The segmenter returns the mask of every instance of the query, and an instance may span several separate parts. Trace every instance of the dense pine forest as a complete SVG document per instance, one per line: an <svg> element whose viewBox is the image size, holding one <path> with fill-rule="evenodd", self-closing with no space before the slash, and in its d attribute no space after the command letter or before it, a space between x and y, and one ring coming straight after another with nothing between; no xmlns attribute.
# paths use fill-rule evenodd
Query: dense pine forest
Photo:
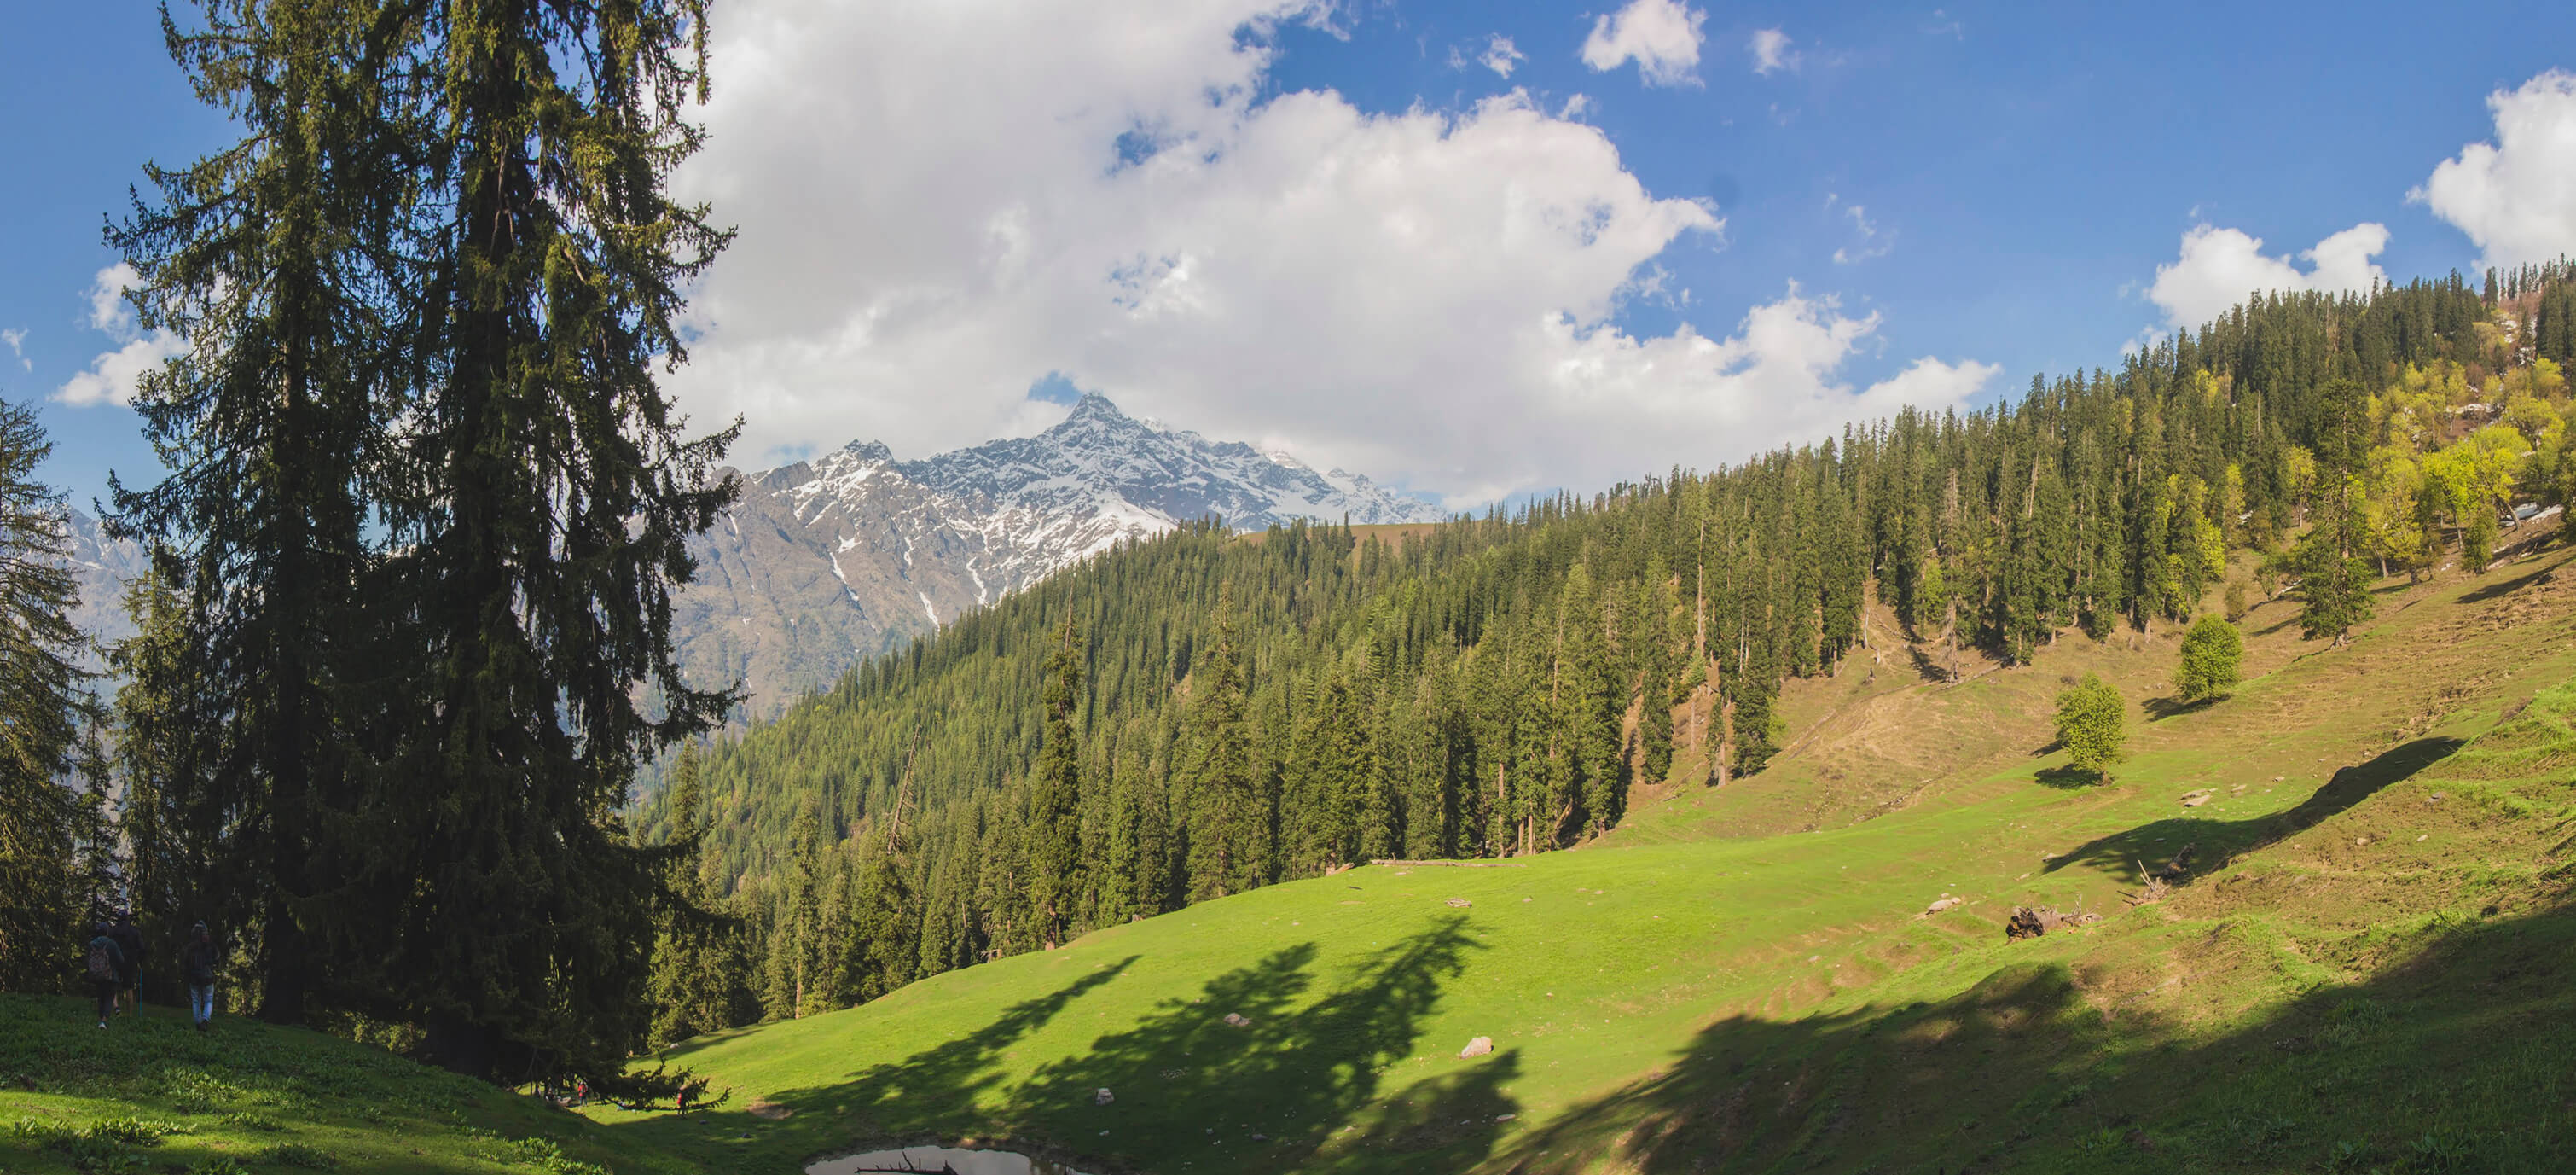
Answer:
<svg viewBox="0 0 2576 1175"><path fill-rule="evenodd" d="M648 835L702 846L690 889L731 923L668 930L657 974L661 1037L845 1006L922 977L1200 900L1373 858L1502 857L1562 848L1619 823L1640 786L1716 785L1763 768L1783 739L1773 708L1786 680L1854 670L1954 677L1972 656L2016 665L2048 641L2169 625L2280 593L2298 596L2305 635L2332 643L2370 613L2372 581L2491 557L2518 504L2576 499L2565 370L2576 363L2576 275L2566 264L2341 295L2266 295L2105 370L2034 381L2018 400L1964 413L1908 413L1707 473L1686 472L1386 535L1307 525L1236 536L1215 519L1109 553L858 669L771 724L681 754L638 820ZM1864 623L1874 600L1896 629Z"/></svg>

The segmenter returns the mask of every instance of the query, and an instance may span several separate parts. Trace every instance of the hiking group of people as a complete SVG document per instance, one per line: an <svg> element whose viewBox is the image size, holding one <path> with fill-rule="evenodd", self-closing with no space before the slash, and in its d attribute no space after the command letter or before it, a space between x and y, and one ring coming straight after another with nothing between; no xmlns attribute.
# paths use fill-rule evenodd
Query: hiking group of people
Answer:
<svg viewBox="0 0 2576 1175"><path fill-rule="evenodd" d="M141 931L133 923L130 910L118 910L113 924L103 921L94 924L84 963L84 975L95 996L98 1027L102 1029L120 1008L130 1014L139 1009L139 985L147 954ZM216 952L209 929L202 920L194 925L181 952L180 965L189 996L193 1025L202 1032L210 1029L217 962Z"/></svg>

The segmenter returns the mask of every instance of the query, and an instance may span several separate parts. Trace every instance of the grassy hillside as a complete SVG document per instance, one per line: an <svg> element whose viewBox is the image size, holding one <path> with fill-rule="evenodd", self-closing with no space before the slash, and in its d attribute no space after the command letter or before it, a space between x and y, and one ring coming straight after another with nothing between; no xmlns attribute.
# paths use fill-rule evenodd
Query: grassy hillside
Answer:
<svg viewBox="0 0 2576 1175"><path fill-rule="evenodd" d="M2575 1146L2576 1000L2564 983L2576 936L2565 883L2576 717L2576 568L2555 552L2477 577L2383 587L2379 619L2344 651L2296 641L2282 603L2249 616L2249 683L2214 706L2168 705L2171 637L2060 640L2035 666L1930 683L1892 646L1786 698L1795 747L1768 774L1667 799L1584 850L1474 866L1369 867L1242 894L920 983L857 1010L690 1041L672 1059L715 1076L729 1100L692 1120L600 1108L586 1120L325 1036L231 1021L202 1037L165 1009L97 1031L78 1000L0 997L0 1137L0 1171L780 1172L865 1142L976 1141L1077 1159L1087 1171L2312 1170L2552 1170ZM2046 749L2045 701L2070 674L2108 674L2140 705L2132 757L2108 787L2070 780ZM2101 924L2015 945L2000 933L2012 905L2035 902L2103 911ZM2131 908L2121 897L2188 844L2198 866L2163 900ZM1489 1056L1457 1055L1477 1035L1493 1038ZM1966 904L1925 916L1944 893Z"/></svg>
<svg viewBox="0 0 2576 1175"><path fill-rule="evenodd" d="M1934 685L1889 647L1786 700L1794 747L1768 774L1666 801L1592 848L1481 867L1370 867L1243 894L924 982L856 1010L691 1041L673 1059L716 1075L735 1101L704 1122L599 1113L611 1135L713 1170L780 1170L860 1142L982 1139L1074 1158L1099 1171L1909 1169L2542 1169L2575 1145L2559 1075L2576 1056L2576 1004L2558 977L2575 937L2560 875L2576 734L2576 571L2555 553L2476 577L2382 586L2378 619L2343 651L2295 640L2286 603L2250 615L2249 684L2215 706L2168 703L2171 636L2060 639L2035 665ZM2085 670L2104 672L2140 707L2131 758L2108 787L2069 779L2046 750L2048 696ZM2000 933L2011 906L2028 902L2101 911L2100 925L2015 945ZM2189 844L2198 864L2172 896L2130 909L2121 895ZM1944 893L1967 904L1924 917ZM1481 1034L1491 1055L1457 1056Z"/></svg>
<svg viewBox="0 0 2576 1175"><path fill-rule="evenodd" d="M576 1115L319 1033L222 1018L208 1034L192 1030L183 1011L152 1007L99 1031L86 999L0 995L0 1171L15 1175L63 1172L192 1172L204 1175L305 1170L451 1175L538 1172L556 1175L688 1170L660 1156L613 1150L603 1132Z"/></svg>

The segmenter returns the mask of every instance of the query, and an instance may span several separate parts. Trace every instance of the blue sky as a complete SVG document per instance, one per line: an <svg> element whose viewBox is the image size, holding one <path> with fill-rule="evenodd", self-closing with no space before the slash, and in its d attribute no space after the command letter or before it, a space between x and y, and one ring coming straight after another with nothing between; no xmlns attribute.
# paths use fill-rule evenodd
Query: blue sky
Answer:
<svg viewBox="0 0 2576 1175"><path fill-rule="evenodd" d="M2484 6L2473 19L2429 5L1712 5L1155 0L1089 5L987 3L914 13L805 0L719 0L712 148L680 182L745 232L702 293L698 355L671 385L700 420L746 419L738 463L753 468L855 438L884 438L906 457L1046 425L1076 385L1206 434L1279 445L1464 505L1552 485L1586 488L1679 463L1704 467L1903 403L1980 403L2018 392L2034 374L2114 363L2122 347L2256 278L2347 283L2373 266L2396 280L2568 248L2548 205L2576 191L2576 104L2535 79L2576 67L2576 5ZM44 472L86 508L113 468L138 481L154 467L100 357L136 342L94 322L101 226L147 159L183 161L230 137L166 59L148 6L13 4L0 13L0 302L0 396L41 401L59 452ZM2424 201L2408 199L2447 159L2502 141L2501 160ZM2506 139L2488 99L2537 87L2522 140ZM2293 256L2356 228L2315 260Z"/></svg>

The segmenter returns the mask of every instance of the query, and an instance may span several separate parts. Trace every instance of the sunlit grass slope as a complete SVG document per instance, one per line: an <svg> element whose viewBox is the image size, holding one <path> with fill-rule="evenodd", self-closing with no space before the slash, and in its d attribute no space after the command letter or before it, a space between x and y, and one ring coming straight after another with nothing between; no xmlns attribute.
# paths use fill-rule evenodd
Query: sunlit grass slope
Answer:
<svg viewBox="0 0 2576 1175"><path fill-rule="evenodd" d="M2363 1168L2549 1170L2576 1144L2564 1072L2576 1056L2576 1007L2563 982L2576 923L2562 903L2576 693L2540 691L2576 679L2576 573L2558 556L2382 592L2377 620L2341 651L2295 639L2286 602L2254 612L2247 685L2214 706L2170 704L2171 637L2060 640L2037 664L1938 684L1895 648L1791 699L1797 748L1763 776L1675 796L1597 846L1485 867L1371 867L1240 895L918 984L860 1009L691 1042L673 1055L731 1090L732 1102L698 1122L605 1113L611 1132L716 1171L782 1171L857 1143L973 1139L1076 1160L1093 1171L2253 1170ZM2046 749L2049 696L2090 669L2142 702L2130 758L2107 786L2073 778ZM2107 916L2091 927L2008 945L2001 925L2014 904L2079 905ZM2131 909L2121 896L2189 844L2197 865L2172 895ZM1490 1056L1457 1055L1476 1036L1493 1038ZM1967 904L1925 916L1944 893Z"/></svg>
<svg viewBox="0 0 2576 1175"><path fill-rule="evenodd" d="M445 1175L526 1172L578 1175L607 1171L658 1172L688 1169L667 1159L610 1149L603 1131L574 1114L319 1033L222 1018L208 1034L193 1030L181 1010L149 1007L100 1031L84 999L0 995L0 1172L207 1173L330 1170Z"/></svg>

